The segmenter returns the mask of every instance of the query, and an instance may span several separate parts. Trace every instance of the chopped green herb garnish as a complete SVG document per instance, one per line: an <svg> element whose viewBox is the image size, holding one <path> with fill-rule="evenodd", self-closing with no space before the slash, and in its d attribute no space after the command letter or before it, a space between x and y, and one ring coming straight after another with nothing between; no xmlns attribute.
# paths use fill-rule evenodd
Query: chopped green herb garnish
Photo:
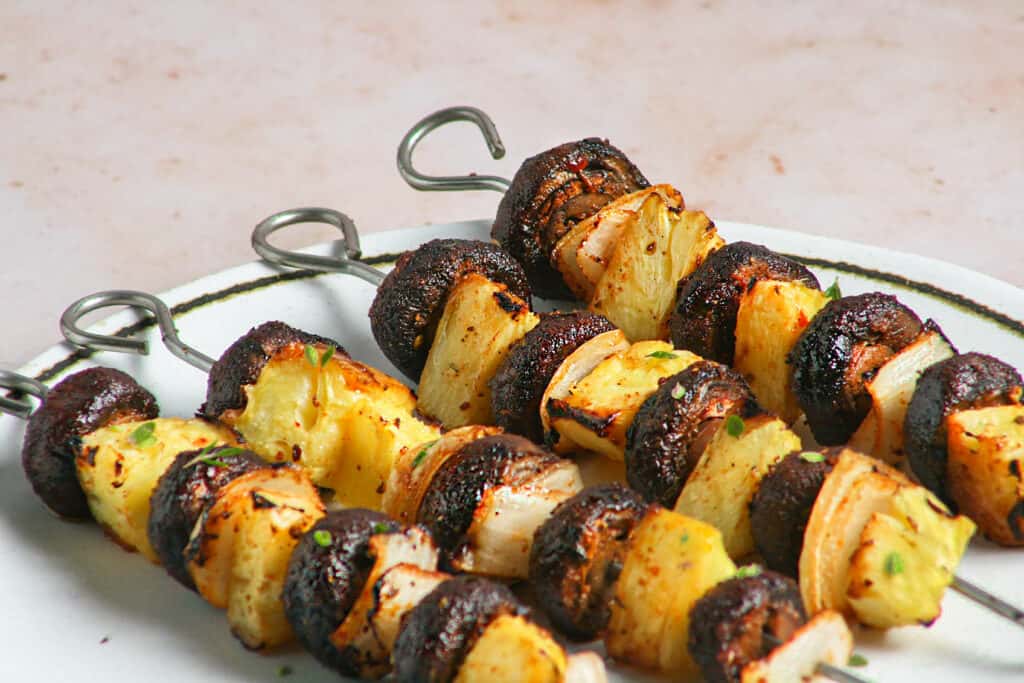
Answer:
<svg viewBox="0 0 1024 683"><path fill-rule="evenodd" d="M292 666L284 665L277 668L277 673L278 677L283 677L290 676L293 672Z"/></svg>
<svg viewBox="0 0 1024 683"><path fill-rule="evenodd" d="M243 452L245 450L239 447L229 447L225 448L222 448L216 455L221 458L225 458L235 456Z"/></svg>
<svg viewBox="0 0 1024 683"><path fill-rule="evenodd" d="M317 367L319 363L319 355L315 347L309 344L306 344L304 349L304 353L307 360L313 367Z"/></svg>
<svg viewBox="0 0 1024 683"><path fill-rule="evenodd" d="M652 358L661 359L665 360L677 358L677 355L671 352L665 351L657 351L647 354L647 357Z"/></svg>
<svg viewBox="0 0 1024 683"><path fill-rule="evenodd" d="M825 461L825 456L820 453L812 451L806 451L800 453L800 458L807 462L812 463L819 463Z"/></svg>
<svg viewBox="0 0 1024 683"><path fill-rule="evenodd" d="M130 434L129 439L137 446L143 448L154 445L157 441L155 434L155 430L156 426L155 422L148 422L139 426Z"/></svg>
<svg viewBox="0 0 1024 683"><path fill-rule="evenodd" d="M198 460L208 466L215 467L227 467L228 463L218 458L210 456L212 457L203 457Z"/></svg>
<svg viewBox="0 0 1024 683"><path fill-rule="evenodd" d="M681 537L681 543L686 543L689 541L690 537L689 533L684 533Z"/></svg>
<svg viewBox="0 0 1024 683"><path fill-rule="evenodd" d="M887 575L892 576L902 573L905 569L903 558L899 553L891 552L886 557L884 561L884 569Z"/></svg>
<svg viewBox="0 0 1024 683"><path fill-rule="evenodd" d="M418 467L423 461L426 457L430 448L435 444L436 444L438 440L434 440L425 444L419 452L415 457L412 463L412 468L414 469Z"/></svg>
<svg viewBox="0 0 1024 683"><path fill-rule="evenodd" d="M847 665L851 667L864 667L868 665L868 661L866 657L858 653L853 653L848 660Z"/></svg>
<svg viewBox="0 0 1024 683"><path fill-rule="evenodd" d="M684 388L678 383L671 389L671 397L674 399L680 399L684 396L685 392Z"/></svg>
<svg viewBox="0 0 1024 683"><path fill-rule="evenodd" d="M378 534L382 534L391 532L392 528L389 522L377 522L373 527L373 533Z"/></svg>
<svg viewBox="0 0 1024 683"><path fill-rule="evenodd" d="M733 437L739 437L743 432L745 428L745 424L742 418L735 414L731 414L726 419L725 424L725 428L728 434Z"/></svg>
<svg viewBox="0 0 1024 683"><path fill-rule="evenodd" d="M832 285L827 288L824 293L830 299L834 301L840 299L842 296L841 290L838 281L838 277L836 277Z"/></svg>
<svg viewBox="0 0 1024 683"><path fill-rule="evenodd" d="M332 345L329 345L320 358L320 367L324 367L329 361L335 353L336 347Z"/></svg>
<svg viewBox="0 0 1024 683"><path fill-rule="evenodd" d="M333 541L333 537L330 531L320 529L313 532L313 539L316 544L322 547L329 547Z"/></svg>
<svg viewBox="0 0 1024 683"><path fill-rule="evenodd" d="M759 576L763 571L762 567L758 564L750 564L741 567L735 572L734 578L744 578Z"/></svg>

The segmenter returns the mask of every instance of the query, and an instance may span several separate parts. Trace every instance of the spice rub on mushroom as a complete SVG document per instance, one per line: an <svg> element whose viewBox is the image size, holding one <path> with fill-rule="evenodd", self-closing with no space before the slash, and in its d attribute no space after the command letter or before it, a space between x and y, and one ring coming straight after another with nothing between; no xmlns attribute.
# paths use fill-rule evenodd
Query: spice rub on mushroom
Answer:
<svg viewBox="0 0 1024 683"><path fill-rule="evenodd" d="M572 295L552 262L554 248L561 237L577 223L587 218L618 197L648 187L649 183L643 175L622 152L599 138L588 138L558 146L524 161L502 199L491 232L492 237L523 265L536 294L546 298L571 299Z"/></svg>
<svg viewBox="0 0 1024 683"><path fill-rule="evenodd" d="M530 579L537 597L537 602L558 629L574 640L587 641L600 636L608 624L615 583L621 571L632 530L645 515L648 505L639 494L618 483L612 483L587 488L559 505L548 519L536 532L530 558Z"/></svg>
<svg viewBox="0 0 1024 683"><path fill-rule="evenodd" d="M688 350L707 359L733 365L736 340L735 332L740 299L758 280L798 281L813 289L820 289L816 278L804 265L761 246L747 242L732 242L715 251L690 275L679 282L675 306L669 321L671 340L677 348Z"/></svg>
<svg viewBox="0 0 1024 683"><path fill-rule="evenodd" d="M150 512L147 534L158 561L173 579L195 591L195 585L187 568L184 552L193 531L203 512L213 501L218 490L229 482L246 473L268 467L254 452L231 446L219 446L214 448L198 449L181 452L160 478L150 498Z"/></svg>
<svg viewBox="0 0 1024 683"><path fill-rule="evenodd" d="M427 359L436 326L445 308L450 290L466 275L474 273L507 287L510 293L529 304L531 292L523 267L510 255L498 246L482 241L459 239L434 239L402 255L379 287L369 312L371 330L382 352L401 372L413 381L418 381Z"/></svg>
<svg viewBox="0 0 1024 683"><path fill-rule="evenodd" d="M875 292L830 301L809 324L788 356L792 371L792 388L816 440L823 445L839 445L848 441L871 409L872 400L866 386L884 363L917 339L926 328L915 313L892 296Z"/></svg>
<svg viewBox="0 0 1024 683"><path fill-rule="evenodd" d="M566 313L558 312L542 315L540 322L512 347L490 382L492 409L496 424L508 432L521 435L535 442L541 442L544 436L540 416L540 407L543 394L563 361L582 344L600 334L613 330L614 326L603 316L579 311Z"/></svg>
<svg viewBox="0 0 1024 683"><path fill-rule="evenodd" d="M705 448L725 418L734 414L747 418L759 413L760 409L749 387L741 375L728 367L712 361L698 361L677 374L666 378L655 392L643 402L628 430L625 457L627 480L630 486L650 501L656 501L669 508L674 506L687 479L697 464Z"/></svg>
<svg viewBox="0 0 1024 683"><path fill-rule="evenodd" d="M92 515L77 475L76 462L82 437L102 427L156 418L160 410L155 397L126 374L118 370L107 368L90 368L66 377L50 390L40 406L29 418L22 453L22 463L26 476L36 494L50 510L59 516L72 519L87 519Z"/></svg>
<svg viewBox="0 0 1024 683"><path fill-rule="evenodd" d="M691 610L688 649L708 683L739 683L744 666L766 656L781 643L785 643L807 620L798 585L792 579L770 571L763 571L754 575L734 577L719 583L698 600Z"/></svg>

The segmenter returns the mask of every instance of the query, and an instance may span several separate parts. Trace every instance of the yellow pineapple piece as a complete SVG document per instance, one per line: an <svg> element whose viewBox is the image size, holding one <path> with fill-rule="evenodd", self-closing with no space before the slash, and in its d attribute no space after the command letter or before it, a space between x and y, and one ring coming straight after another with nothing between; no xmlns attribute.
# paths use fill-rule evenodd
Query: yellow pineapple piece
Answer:
<svg viewBox="0 0 1024 683"><path fill-rule="evenodd" d="M180 452L203 448L211 444L236 445L234 433L225 427L199 419L157 418L149 421L131 422L102 428L84 436L76 465L78 476L93 517L120 545L130 550L136 550L155 563L158 559L149 542L147 531L150 509L150 499L159 479Z"/></svg>
<svg viewBox="0 0 1024 683"><path fill-rule="evenodd" d="M710 524L722 533L724 547L735 561L752 553L755 549L750 525L749 506L764 476L772 466L787 454L801 449L800 438L787 428L783 421L773 416L761 415L742 421L727 421L717 430L687 481L675 505L675 511ZM731 428L738 429L737 425L742 425L742 432L734 436L729 432Z"/></svg>
<svg viewBox="0 0 1024 683"><path fill-rule="evenodd" d="M653 505L649 512L633 531L615 590L605 642L609 654L626 663L674 674L696 671L687 648L690 608L709 588L735 573L736 567L725 551L719 531L710 525Z"/></svg>
<svg viewBox="0 0 1024 683"><path fill-rule="evenodd" d="M529 306L502 285L474 273L464 277L452 290L437 328L419 384L419 407L422 412L440 421L448 428L474 424L493 424L489 382L511 347L539 322L539 317L529 310Z"/></svg>
<svg viewBox="0 0 1024 683"><path fill-rule="evenodd" d="M657 389L661 379L676 374L701 358L689 352L676 350L666 342L647 341L634 343L627 350L615 353L597 364L592 371L569 388L564 399L551 399L545 403L551 426L560 436L560 440L568 440L582 449L597 452L619 460L624 458L626 432L642 402Z"/></svg>
<svg viewBox="0 0 1024 683"><path fill-rule="evenodd" d="M962 512L975 521L986 536L1003 545L1024 546L1024 405L1009 405L957 412L947 417L948 448L949 456L947 468L950 493Z"/></svg>
<svg viewBox="0 0 1024 683"><path fill-rule="evenodd" d="M623 331L631 341L668 338L667 321L674 303L678 281L693 272L711 252L721 247L725 243L717 234L713 222L702 212L672 210L658 194L652 194L644 202L635 219L628 223L617 242L604 272L589 303L590 310L602 314Z"/></svg>
<svg viewBox="0 0 1024 683"><path fill-rule="evenodd" d="M567 665L566 653L549 632L523 616L509 614L498 616L488 625L466 655L454 680L455 683L488 683L500 681L504 683L560 683L564 682Z"/></svg>
<svg viewBox="0 0 1024 683"><path fill-rule="evenodd" d="M829 299L825 294L800 282L760 280L741 297L736 320L734 368L744 376L761 405L791 424L800 416L801 410L790 386L790 369L786 358L804 329Z"/></svg>

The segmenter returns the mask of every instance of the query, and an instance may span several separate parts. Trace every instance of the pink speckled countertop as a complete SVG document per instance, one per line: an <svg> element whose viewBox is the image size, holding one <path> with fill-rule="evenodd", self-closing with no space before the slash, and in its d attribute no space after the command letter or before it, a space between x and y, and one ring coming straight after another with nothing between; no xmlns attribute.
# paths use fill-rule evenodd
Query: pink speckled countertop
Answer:
<svg viewBox="0 0 1024 683"><path fill-rule="evenodd" d="M398 138L420 117L445 105L472 104L491 113L510 153L498 163L490 160L474 127L448 126L424 143L416 161L427 171L513 174L521 159L569 139L603 135L626 151L651 180L676 183L690 204L717 218L751 222L866 242L945 259L1024 286L1024 7L1019 2L845 3L704 3L508 2L482 9L481 3L301 2L254 10L249 2L105 3L6 1L0 9L0 301L5 319L0 368L14 368L59 339L56 318L78 295L106 288L161 290L254 258L247 241L252 225L271 212L299 205L326 205L348 212L366 232L494 215L496 194L422 194L407 188L394 169ZM281 240L294 246L334 238L329 229L309 228Z"/></svg>

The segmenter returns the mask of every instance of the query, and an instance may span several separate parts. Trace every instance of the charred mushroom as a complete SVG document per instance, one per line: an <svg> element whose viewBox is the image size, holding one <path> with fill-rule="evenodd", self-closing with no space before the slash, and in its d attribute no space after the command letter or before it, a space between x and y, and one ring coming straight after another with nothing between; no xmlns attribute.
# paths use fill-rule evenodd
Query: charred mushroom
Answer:
<svg viewBox="0 0 1024 683"><path fill-rule="evenodd" d="M872 398L865 387L880 367L895 354L916 340L926 328L916 314L892 296L874 292L830 301L809 324L788 356L788 361L792 367L792 388L816 440L823 445L839 445L848 441L870 410Z"/></svg>
<svg viewBox="0 0 1024 683"><path fill-rule="evenodd" d="M76 463L81 437L105 426L158 417L159 409L155 397L123 372L108 368L90 368L67 377L50 390L41 405L29 419L22 454L22 462L25 473L34 491L48 508L59 516L74 519L86 519L91 516L85 495L78 480Z"/></svg>
<svg viewBox="0 0 1024 683"><path fill-rule="evenodd" d="M707 359L731 365L734 359L736 322L741 296L759 280L798 281L815 289L820 288L817 279L804 265L761 246L746 242L733 242L715 251L689 276L680 281L674 311L669 321L671 340L677 348L689 350Z"/></svg>
<svg viewBox="0 0 1024 683"><path fill-rule="evenodd" d="M490 382L492 408L496 424L511 433L519 434L536 442L543 440L543 429L540 418L540 405L543 394L562 362L581 345L599 334L615 329L605 317L586 312L556 313L542 316L541 322L512 347Z"/></svg>
<svg viewBox="0 0 1024 683"><path fill-rule="evenodd" d="M572 226L596 213L604 206L618 197L648 187L648 181L620 150L597 138L588 138L581 141L563 144L524 161L500 203L491 234L525 269L532 287L538 295L547 298L571 299L572 295L552 263L552 253L557 242Z"/></svg>
<svg viewBox="0 0 1024 683"><path fill-rule="evenodd" d="M530 289L522 266L500 247L486 242L460 239L436 239L402 255L380 286L369 312L372 333L384 355L408 378L417 381L426 362L436 325L440 319L451 289L465 275L475 273L507 286L510 292L526 302L530 303Z"/></svg>
<svg viewBox="0 0 1024 683"><path fill-rule="evenodd" d="M160 479L150 499L150 515L147 529L149 540L161 564L173 579L195 591L195 585L187 569L184 552L197 522L220 488L239 476L251 471L269 467L266 462L250 451L232 447L219 447L181 452Z"/></svg>
<svg viewBox="0 0 1024 683"><path fill-rule="evenodd" d="M681 372L664 380L656 392L645 400L628 430L625 457L627 482L648 500L658 502L670 509L674 506L687 479L697 464L705 447L723 420L734 413L744 418L760 413L760 409L750 388L739 373L717 362L701 361L691 365Z"/></svg>
<svg viewBox="0 0 1024 683"><path fill-rule="evenodd" d="M796 579L805 530L817 496L840 451L839 449L828 449L823 453L812 451L790 454L777 463L762 480L750 506L750 518L755 546L769 568Z"/></svg>
<svg viewBox="0 0 1024 683"><path fill-rule="evenodd" d="M689 651L699 666L707 683L738 683L743 669L748 663L763 658L780 643L787 641L807 619L797 584L793 580L774 572L766 571L753 576L736 577L718 584L696 603L690 613Z"/></svg>
<svg viewBox="0 0 1024 683"><path fill-rule="evenodd" d="M1022 377L1013 367L994 357L978 353L967 353L955 356L931 366L921 375L907 410L904 426L905 448L912 470L920 482L938 496L955 511L958 503L950 493L947 472L947 417L953 413L970 409L1021 403Z"/></svg>
<svg viewBox="0 0 1024 683"><path fill-rule="evenodd" d="M621 571L630 533L646 512L647 504L640 495L620 484L607 484L588 488L560 504L549 519L536 531L530 559L530 579L536 593L537 601L557 628L574 640L587 641L599 636L608 624L615 583Z"/></svg>

